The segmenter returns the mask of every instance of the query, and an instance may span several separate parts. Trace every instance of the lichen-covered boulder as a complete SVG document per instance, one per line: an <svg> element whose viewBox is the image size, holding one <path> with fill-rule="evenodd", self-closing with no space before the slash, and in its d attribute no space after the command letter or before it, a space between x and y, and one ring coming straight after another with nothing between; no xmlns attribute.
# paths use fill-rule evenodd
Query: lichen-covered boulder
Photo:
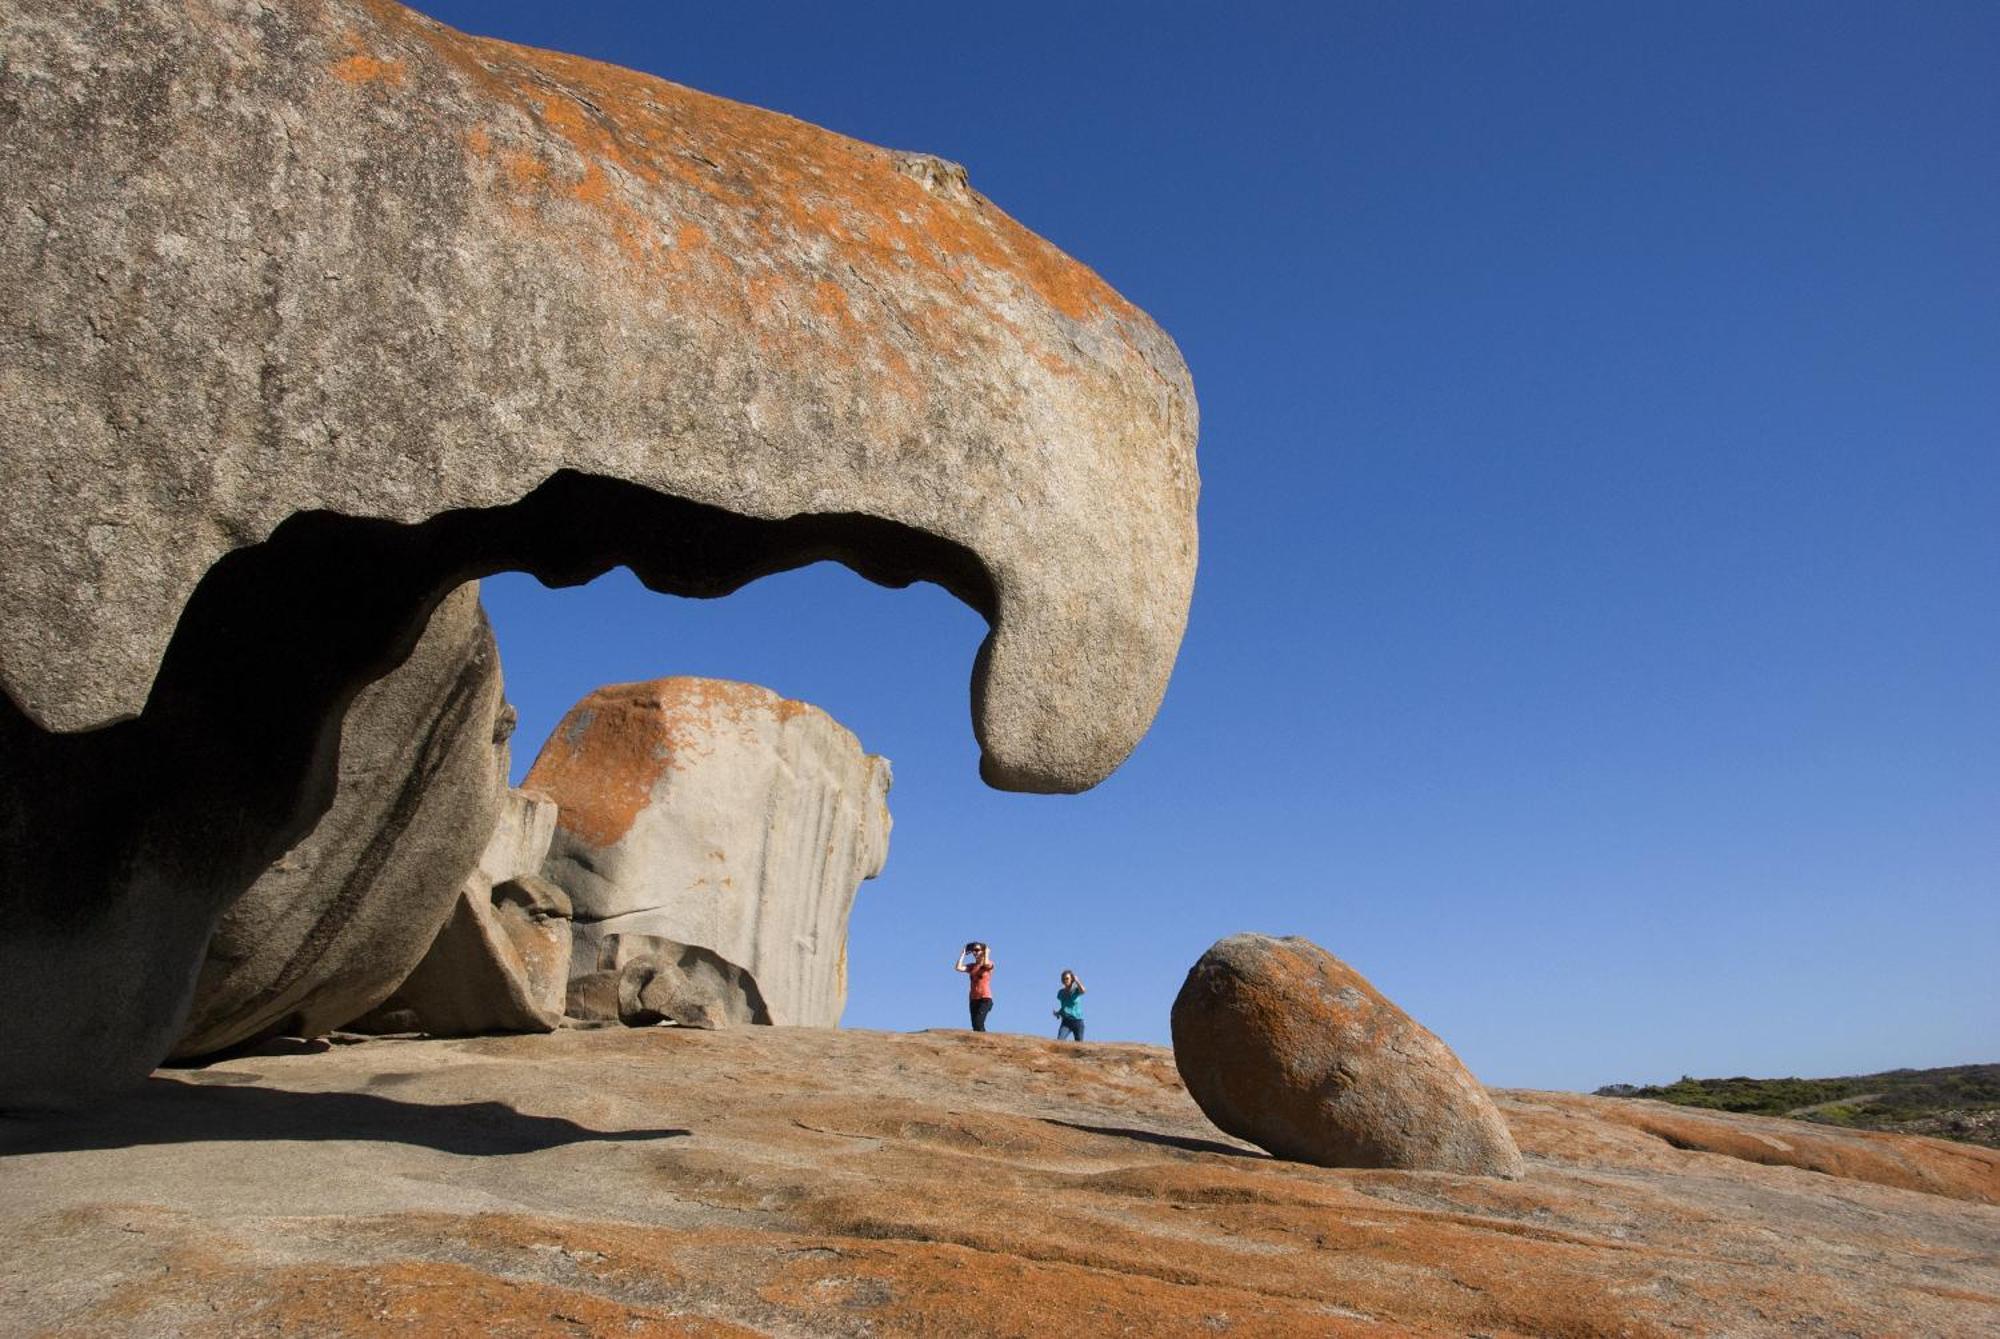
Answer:
<svg viewBox="0 0 2000 1339"><path fill-rule="evenodd" d="M490 839L505 791L512 713L504 703L497 648L472 583L443 602L407 662L360 693L342 725L338 779L333 803L306 839L279 860L225 911L206 952L176 1056L200 1056L275 1033L313 1036L339 1026L379 1005L423 958Z"/></svg>
<svg viewBox="0 0 2000 1339"><path fill-rule="evenodd" d="M1524 1162L1494 1102L1447 1046L1340 960L1303 938L1240 934L1218 941L1193 965L1172 1007L1174 1060L1191 1095L1217 1127L1286 1159L1336 1167L1378 1167L1520 1177Z"/></svg>
<svg viewBox="0 0 2000 1339"><path fill-rule="evenodd" d="M935 581L981 612L992 629L972 668L982 776L1000 788L1067 793L1096 784L1130 752L1157 711L1185 623L1196 558L1196 407L1185 365L1165 333L1089 271L1007 217L955 168L586 60L465 36L386 0L247 5L231 0L10 0L0 14L0 758L0 1107L67 1102L138 1080L177 1037L204 948L221 912L313 827L331 799L340 719L359 689L399 664L441 596L470 578L514 568L569 585L624 564L657 590L712 597L772 572L830 558L888 585ZM94 983L72 1012L42 1007L51 972Z"/></svg>
<svg viewBox="0 0 2000 1339"><path fill-rule="evenodd" d="M576 973L602 968L599 942L608 936L653 936L709 950L753 977L775 1023L832 1026L846 1002L846 928L858 885L882 870L888 846L890 767L823 711L753 685L681 676L600 688L574 706L543 746L526 783L554 798L559 816L544 872L568 892L575 910Z"/></svg>
<svg viewBox="0 0 2000 1339"><path fill-rule="evenodd" d="M509 790L477 868L464 879L447 918L417 965L379 1008L348 1026L366 1032L421 1031L440 1036L551 1031L562 1023L572 957L569 896L539 874L555 826L555 802L533 791Z"/></svg>

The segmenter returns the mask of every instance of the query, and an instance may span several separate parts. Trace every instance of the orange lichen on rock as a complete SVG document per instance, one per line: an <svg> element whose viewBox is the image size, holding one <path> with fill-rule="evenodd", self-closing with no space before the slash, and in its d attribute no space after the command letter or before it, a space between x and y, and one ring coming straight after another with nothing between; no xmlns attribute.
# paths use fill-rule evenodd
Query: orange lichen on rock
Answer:
<svg viewBox="0 0 2000 1339"><path fill-rule="evenodd" d="M382 59L367 51L360 35L350 31L345 38L352 54L332 66L332 72L337 79L349 84L382 83L401 86L405 77L405 61L401 58Z"/></svg>
<svg viewBox="0 0 2000 1339"><path fill-rule="evenodd" d="M710 734L717 724L742 724L744 711L755 709L785 723L812 708L755 685L703 678L673 677L650 681L607 686L593 691L567 713L536 758L523 786L545 792L558 802L558 826L595 846L609 846L625 835L665 774L712 749Z"/></svg>
<svg viewBox="0 0 2000 1339"><path fill-rule="evenodd" d="M1495 1094L1532 1166L1524 1179L1322 1168L1270 1158L1217 1134L1193 1107L1164 1048L989 1035L757 1028L723 1032L621 1029L449 1042L366 1042L319 1055L261 1055L157 1080L146 1111L77 1141L68 1122L48 1135L59 1151L6 1159L13 1195L0 1198L6 1258L35 1280L11 1317L31 1329L124 1336L171 1332L620 1333L1338 1335L1992 1334L2000 1317L2000 1207L1680 1149L1615 1120L1618 1102L1545 1092ZM1717 1115L1718 1127L1760 1131L1772 1122ZM274 1113L298 1140L268 1140Z"/></svg>
<svg viewBox="0 0 2000 1339"><path fill-rule="evenodd" d="M694 208L731 218L751 250L781 261L804 241L831 244L834 255L816 270L909 279L938 295L991 310L993 303L970 279L974 271L1005 277L1072 321L1137 315L1099 276L1012 220L968 187L935 187L902 168L914 157L862 143L804 122L599 62L462 34L391 5L378 4L373 12L392 41L421 41L467 81L502 105L520 109L573 159L575 166L553 168L572 198L602 210L621 246L639 260L652 254L639 231L672 231L676 217ZM875 337L892 334L894 322L885 312ZM792 277L803 292L814 276L800 271Z"/></svg>
<svg viewBox="0 0 2000 1339"><path fill-rule="evenodd" d="M349 83L386 82L400 85L404 76L404 66L401 60L385 61L358 53L335 64L332 71L336 78Z"/></svg>

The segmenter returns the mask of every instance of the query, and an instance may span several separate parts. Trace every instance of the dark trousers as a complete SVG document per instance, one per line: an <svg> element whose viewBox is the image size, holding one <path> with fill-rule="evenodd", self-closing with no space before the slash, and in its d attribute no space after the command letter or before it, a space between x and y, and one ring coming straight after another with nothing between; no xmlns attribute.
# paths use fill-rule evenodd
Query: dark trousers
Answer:
<svg viewBox="0 0 2000 1339"><path fill-rule="evenodd" d="M1081 1017L1073 1018L1059 1015L1059 1023L1056 1035L1056 1040L1062 1040L1066 1032L1075 1040L1081 1042L1084 1038L1084 1021Z"/></svg>
<svg viewBox="0 0 2000 1339"><path fill-rule="evenodd" d="M993 1006L993 1000L989 998L975 998L969 1000L971 1027L976 1032L986 1032L986 1019Z"/></svg>

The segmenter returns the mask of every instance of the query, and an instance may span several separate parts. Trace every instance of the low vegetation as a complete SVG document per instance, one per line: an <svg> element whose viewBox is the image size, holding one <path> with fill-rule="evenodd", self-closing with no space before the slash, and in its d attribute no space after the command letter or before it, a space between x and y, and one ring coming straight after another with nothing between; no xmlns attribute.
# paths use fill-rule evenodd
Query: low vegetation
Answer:
<svg viewBox="0 0 2000 1339"><path fill-rule="evenodd" d="M1599 1089L1597 1095L1652 1099L1716 1110L1787 1117L1859 1128L1923 1134L2000 1147L2000 1063L1925 1069L1900 1069L1869 1075L1822 1078L1682 1078L1671 1084L1648 1086L1618 1084Z"/></svg>

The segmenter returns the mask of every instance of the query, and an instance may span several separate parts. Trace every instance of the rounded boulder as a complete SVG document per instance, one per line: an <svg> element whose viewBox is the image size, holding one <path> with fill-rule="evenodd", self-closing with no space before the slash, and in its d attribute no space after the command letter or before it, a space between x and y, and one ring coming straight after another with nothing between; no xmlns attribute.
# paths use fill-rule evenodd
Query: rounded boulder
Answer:
<svg viewBox="0 0 2000 1339"><path fill-rule="evenodd" d="M1240 934L1217 941L1192 967L1172 1008L1174 1058L1187 1089L1214 1125L1283 1158L1330 1167L1391 1168L1516 1177L1523 1173L1522 1157L1496 1106L1450 1048L1337 958L1303 938Z"/></svg>

